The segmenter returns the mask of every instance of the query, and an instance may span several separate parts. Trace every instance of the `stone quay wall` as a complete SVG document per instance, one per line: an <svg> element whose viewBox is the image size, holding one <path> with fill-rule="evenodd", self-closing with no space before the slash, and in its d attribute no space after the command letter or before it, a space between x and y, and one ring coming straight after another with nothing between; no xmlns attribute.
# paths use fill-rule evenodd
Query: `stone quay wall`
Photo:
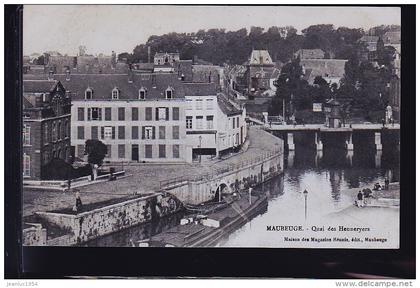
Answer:
<svg viewBox="0 0 420 288"><path fill-rule="evenodd" d="M267 152L258 156L251 160L228 166L224 168L219 168L215 171L206 175L201 175L197 177L192 177L181 179L177 179L163 183L162 189L176 196L182 202L188 204L198 204L215 199L219 193L227 194L246 189L251 186L260 184L277 175L283 173L283 148L276 151Z"/></svg>
<svg viewBox="0 0 420 288"><path fill-rule="evenodd" d="M74 214L57 213L49 212L36 212L37 215L50 223L71 231L68 235L59 239L52 239L47 241L47 245L75 245L127 228L156 219L176 213L182 208L181 202L172 195L165 193L156 193L153 195L141 197L74 215Z"/></svg>

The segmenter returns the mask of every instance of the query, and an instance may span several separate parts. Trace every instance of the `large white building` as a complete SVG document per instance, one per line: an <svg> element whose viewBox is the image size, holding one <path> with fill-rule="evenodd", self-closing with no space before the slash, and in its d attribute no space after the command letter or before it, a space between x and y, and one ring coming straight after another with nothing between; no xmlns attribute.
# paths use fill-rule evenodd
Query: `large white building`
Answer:
<svg viewBox="0 0 420 288"><path fill-rule="evenodd" d="M243 144L246 138L247 132L245 120L245 110L234 106L222 93L217 93L217 86L213 83L184 83L185 96L187 105L185 109L187 141L192 147L194 157L201 155L206 155L219 156L220 153L231 151Z"/></svg>

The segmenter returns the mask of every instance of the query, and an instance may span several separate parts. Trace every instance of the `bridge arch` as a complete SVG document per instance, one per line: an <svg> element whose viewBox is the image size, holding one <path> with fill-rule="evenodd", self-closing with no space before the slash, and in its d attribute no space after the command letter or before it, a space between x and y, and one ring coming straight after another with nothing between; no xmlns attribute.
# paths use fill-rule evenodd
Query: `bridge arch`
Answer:
<svg viewBox="0 0 420 288"><path fill-rule="evenodd" d="M215 192L214 199L215 201L219 201L220 202L222 198L222 195L225 194L229 193L229 187L225 182L221 182L223 183L218 184L218 186Z"/></svg>

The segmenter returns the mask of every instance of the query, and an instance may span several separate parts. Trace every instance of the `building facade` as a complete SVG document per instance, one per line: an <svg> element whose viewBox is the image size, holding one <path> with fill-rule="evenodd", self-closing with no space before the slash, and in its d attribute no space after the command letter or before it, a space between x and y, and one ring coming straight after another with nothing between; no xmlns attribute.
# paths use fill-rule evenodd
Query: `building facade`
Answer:
<svg viewBox="0 0 420 288"><path fill-rule="evenodd" d="M105 74L73 75L66 81L73 100L71 133L72 143L75 147L76 157L83 158L85 141L89 139L97 139L103 142L108 147L105 161L115 162L122 161L151 162L191 162L191 149L186 142L185 124L185 98L182 84L174 74L154 74ZM65 77L62 75L55 75L55 77Z"/></svg>
<svg viewBox="0 0 420 288"><path fill-rule="evenodd" d="M205 155L218 157L221 153L231 151L239 147L245 142L246 136L245 110L237 108L229 101L225 95L217 92L217 85L214 83L184 83L186 103L186 125L187 141L192 146L193 158L202 157L199 155Z"/></svg>
<svg viewBox="0 0 420 288"><path fill-rule="evenodd" d="M29 180L40 180L46 178L43 168L46 165L53 159L62 159L67 162L71 160L70 128L71 122L71 98L63 86L59 81L37 80L23 80L23 131L22 139L23 147L23 178Z"/></svg>

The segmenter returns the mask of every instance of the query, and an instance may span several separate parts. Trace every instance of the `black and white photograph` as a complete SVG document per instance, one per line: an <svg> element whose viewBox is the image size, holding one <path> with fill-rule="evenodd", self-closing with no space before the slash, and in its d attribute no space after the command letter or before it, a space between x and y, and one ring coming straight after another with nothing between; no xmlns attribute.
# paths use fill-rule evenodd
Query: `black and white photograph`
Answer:
<svg viewBox="0 0 420 288"><path fill-rule="evenodd" d="M22 123L22 173L23 177L22 244L26 246L117 247L202 247L398 249L400 245L400 162L401 72L401 12L399 7L318 7L118 5L23 5Z"/></svg>

